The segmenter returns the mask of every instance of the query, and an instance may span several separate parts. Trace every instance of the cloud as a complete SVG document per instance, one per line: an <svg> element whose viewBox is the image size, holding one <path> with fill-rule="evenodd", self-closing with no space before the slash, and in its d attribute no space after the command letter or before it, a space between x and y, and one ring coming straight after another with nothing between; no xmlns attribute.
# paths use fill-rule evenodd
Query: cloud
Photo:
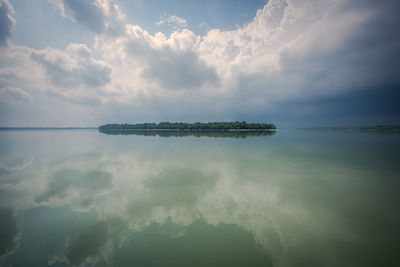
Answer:
<svg viewBox="0 0 400 267"><path fill-rule="evenodd" d="M66 51L49 48L38 50L21 46L11 45L0 50L0 57L3 59L0 62L0 87L7 88L2 90L2 102L19 103L22 98L29 100L33 98L47 97L52 95L52 97L64 98L65 100L83 103L92 103L101 101L101 92L110 84L111 80L110 76L113 69L111 65L102 60L94 59L92 51L84 44L70 44ZM19 92L18 101L16 101L18 92ZM11 89L9 88L18 88L21 90Z"/></svg>
<svg viewBox="0 0 400 267"><path fill-rule="evenodd" d="M85 262L91 261L91 263L98 263L100 257L98 256L96 252L101 250L107 241L108 234L108 225L104 222L99 222L91 227L91 228L80 235L76 237L70 238L67 239L66 248L65 250L60 252L61 255L58 255L50 260L50 265L58 261L65 262L65 261L69 263L69 265L75 266L84 265Z"/></svg>
<svg viewBox="0 0 400 267"><path fill-rule="evenodd" d="M203 22L199 24L198 27L198 28L202 29L206 29L208 31L209 30L209 26L207 22Z"/></svg>
<svg viewBox="0 0 400 267"><path fill-rule="evenodd" d="M12 209L1 207L0 210L0 218L1 216L0 225L0 237L1 235L0 244L0 261L2 264L9 255L10 255L18 248L20 240L20 232L18 228L14 212Z"/></svg>
<svg viewBox="0 0 400 267"><path fill-rule="evenodd" d="M73 20L82 24L88 28L95 33L102 33L109 29L113 26L110 25L110 19L122 20L125 16L120 10L117 4L110 0L48 0L60 9L62 15Z"/></svg>
<svg viewBox="0 0 400 267"><path fill-rule="evenodd" d="M0 101L4 103L18 103L26 101L32 102L32 97L27 93L21 89L20 88L12 87L5 87L1 89L0 90Z"/></svg>
<svg viewBox="0 0 400 267"><path fill-rule="evenodd" d="M41 75L39 70L34 66L30 57L31 53L36 50L23 46L19 46L12 44L6 47L0 48L0 87L14 87L19 88L29 93L26 89L29 87L33 87L40 88L41 82Z"/></svg>
<svg viewBox="0 0 400 267"><path fill-rule="evenodd" d="M89 171L85 172L75 169L67 169L65 170L60 170L54 173L54 177L50 182L48 190L36 197L35 201L41 205L46 204L52 206L56 205L57 206L67 202L69 203L73 200L73 205L76 210L88 210L95 201L96 197L100 195L105 191L112 188L112 174L102 171Z"/></svg>
<svg viewBox="0 0 400 267"><path fill-rule="evenodd" d="M176 30L183 29L181 28L186 28L188 25L187 20L183 18L179 17L175 15L170 15L166 13L165 13L160 16L160 20L154 24L159 25L167 24L170 25Z"/></svg>
<svg viewBox="0 0 400 267"><path fill-rule="evenodd" d="M68 263L73 266L90 265L139 266L154 265L154 258L157 262L161 262L167 266L188 266L191 262L195 262L202 266L252 266L256 267L263 266L273 266L269 255L260 250L252 237L251 233L239 227L229 224L223 224L216 226L208 224L202 220L198 220L188 226L184 226L167 221L163 223L154 223L137 231L131 231L126 224L122 223L118 220L106 222L102 221L76 236L68 239L65 247L49 260L50 265L58 262Z"/></svg>
<svg viewBox="0 0 400 267"><path fill-rule="evenodd" d="M33 160L32 158L28 159L22 158L17 158L8 156L8 157L0 159L0 169L6 170L8 172L20 171L23 170L28 167L32 164Z"/></svg>
<svg viewBox="0 0 400 267"><path fill-rule="evenodd" d="M52 85L61 90L74 90L74 88L86 88L90 89L104 86L110 82L110 75L112 68L106 62L93 59L91 50L85 44L70 44L66 52L50 48L43 49L32 52L31 58L36 62L43 67Z"/></svg>
<svg viewBox="0 0 400 267"><path fill-rule="evenodd" d="M305 99L327 98L384 84L398 84L400 79L396 76L397 62L394 56L399 45L395 27L397 18L392 16L384 23L381 18L388 14L394 2L346 5L346 1L298 1L272 0L259 10L251 22L233 31L209 30L206 36L201 37L188 30L173 33L169 38L160 33L152 35L138 26L127 25L125 34L107 43L98 42L98 47L106 55L114 54L108 58L117 57L128 65L120 70L136 74L131 84L135 84L136 91L145 92L149 97L148 88L154 84L165 89L181 88L190 89L198 89L196 93L189 95L183 90L181 94L169 95L151 94L154 105L164 105L157 99L159 95L164 100L165 106L173 106L180 103L184 93L186 102L194 101L189 110L181 108L180 112L195 114L198 107L208 103L220 103L214 112L234 113L243 116L250 113L257 114L269 112L283 103ZM390 29L387 34L379 34L383 27ZM158 24L167 23L167 15ZM136 100L141 94L135 93Z"/></svg>
<svg viewBox="0 0 400 267"><path fill-rule="evenodd" d="M132 220L142 221L147 221L146 216L151 216L155 209L162 207L167 210L172 209L179 205L181 209L186 209L190 210L206 192L211 191L216 185L218 178L215 173L206 173L200 170L185 168L178 168L176 167L162 170L162 173L152 177L147 177L143 184L146 189L146 192L138 192L129 199L130 204L126 208ZM150 194L152 197L148 198Z"/></svg>
<svg viewBox="0 0 400 267"><path fill-rule="evenodd" d="M350 96L354 99L367 92L394 92L386 88L397 88L400 83L398 72L400 66L398 52L400 45L399 18L394 12L400 5L395 1L316 1L272 0L256 13L252 21L233 30L210 29L203 37L187 29L187 20L164 13L156 24L175 25L176 31L166 37L163 33L152 34L139 26L128 24L118 27L118 34L109 34L114 27L113 21L120 21L123 16L116 5L109 1L70 1L52 0L63 15L83 24L96 33L94 47L90 48L83 44L71 44L66 51L49 48L38 50L15 45L1 48L0 77L0 88L11 87L19 88L31 96L34 91L43 94L53 94L65 98L65 106L74 100L86 108L85 104L99 104L89 113L108 120L207 120L273 120L277 117L299 122L299 113L306 120L319 119L321 107L317 102L321 100L325 105L324 111L333 110L337 100ZM343 104L353 106L354 102L342 101ZM388 115L381 111L381 119ZM381 110L386 110L384 105L380 105Z"/></svg>
<svg viewBox="0 0 400 267"><path fill-rule="evenodd" d="M218 81L218 77L213 67L210 67L204 60L200 58L197 49L200 38L190 31L186 30L172 33L168 39L164 34L160 33L152 35L138 26L128 25L127 24L125 34L115 39L103 38L97 38L97 49L103 50L108 60L116 60L126 64L120 72L136 73L136 78L156 88L165 89L197 89L210 84L216 84ZM133 86L139 83L129 83Z"/></svg>
<svg viewBox="0 0 400 267"><path fill-rule="evenodd" d="M151 46L151 39L143 40L136 38L137 31L141 30L135 27L131 33L125 44L125 50L128 56L136 62L140 62L145 66L143 77L149 80L156 80L163 88L172 89L192 89L201 87L206 82L214 83L218 80L215 70L207 65L205 61L199 58L198 54L191 47L197 42L197 38L190 30L172 34L169 40L156 40L161 42L155 46Z"/></svg>
<svg viewBox="0 0 400 267"><path fill-rule="evenodd" d="M14 10L10 3L6 0L0 0L0 46L4 46L7 45L7 41L11 34L11 32L15 24L15 19L11 16L14 14Z"/></svg>
<svg viewBox="0 0 400 267"><path fill-rule="evenodd" d="M400 79L395 73L399 65L395 50L399 48L400 36L396 27L400 22L396 16L390 15L397 4L387 1L383 3L364 3L354 1L352 5L347 5L345 1L293 1L276 0L268 2L263 9L259 10L251 23L232 31L210 30L199 45L201 58L216 68L219 76L230 92L237 92L236 100L249 107L241 113L248 113L257 108L257 112L268 112L282 102L290 106L290 101L301 99L314 99L322 97L336 97L337 95L373 87L377 88L389 85L399 84Z"/></svg>

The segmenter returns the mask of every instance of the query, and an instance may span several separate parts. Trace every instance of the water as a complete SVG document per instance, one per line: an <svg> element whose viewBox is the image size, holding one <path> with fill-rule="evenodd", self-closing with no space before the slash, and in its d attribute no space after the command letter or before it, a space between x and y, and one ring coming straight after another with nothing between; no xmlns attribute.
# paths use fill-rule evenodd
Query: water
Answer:
<svg viewBox="0 0 400 267"><path fill-rule="evenodd" d="M25 131L0 131L0 266L217 266L399 266L400 232L399 195L400 175L400 135L364 132L300 130L280 130L272 136L249 136L245 138L194 136L178 136L106 135L93 130L29 130Z"/></svg>

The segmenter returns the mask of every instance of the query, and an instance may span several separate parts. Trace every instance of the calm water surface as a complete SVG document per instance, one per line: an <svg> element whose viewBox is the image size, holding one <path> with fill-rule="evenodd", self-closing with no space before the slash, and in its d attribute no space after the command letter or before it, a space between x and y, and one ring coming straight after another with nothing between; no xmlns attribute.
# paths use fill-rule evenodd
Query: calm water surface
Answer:
<svg viewBox="0 0 400 267"><path fill-rule="evenodd" d="M243 138L195 136L171 137L128 135L106 135L93 130L32 130L28 131L0 131L0 266L257 266L399 266L400 228L400 135L362 132L299 130L280 130L273 136L250 136Z"/></svg>

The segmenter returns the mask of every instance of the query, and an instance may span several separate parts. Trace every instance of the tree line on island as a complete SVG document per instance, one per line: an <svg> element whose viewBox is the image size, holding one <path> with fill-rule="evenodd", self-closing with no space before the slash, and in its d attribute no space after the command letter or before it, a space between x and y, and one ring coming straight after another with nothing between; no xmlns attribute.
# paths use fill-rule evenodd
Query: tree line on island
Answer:
<svg viewBox="0 0 400 267"><path fill-rule="evenodd" d="M233 122L212 122L204 123L198 122L194 123L174 122L147 123L131 124L109 124L103 125L99 127L99 131L103 132L118 131L148 130L175 130L208 131L212 131L247 130L276 130L276 125L269 123L248 123L244 121L237 121Z"/></svg>

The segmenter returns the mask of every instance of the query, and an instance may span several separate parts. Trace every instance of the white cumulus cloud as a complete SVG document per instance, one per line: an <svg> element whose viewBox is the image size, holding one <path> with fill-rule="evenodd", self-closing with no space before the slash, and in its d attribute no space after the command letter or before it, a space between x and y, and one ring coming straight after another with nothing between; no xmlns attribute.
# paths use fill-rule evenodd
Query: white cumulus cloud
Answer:
<svg viewBox="0 0 400 267"><path fill-rule="evenodd" d="M165 24L170 25L176 30L183 29L181 28L185 28L189 25L188 24L187 20L181 17L179 17L175 15L170 15L166 13L165 13L160 16L160 19L157 23L156 21L156 25L161 25Z"/></svg>

